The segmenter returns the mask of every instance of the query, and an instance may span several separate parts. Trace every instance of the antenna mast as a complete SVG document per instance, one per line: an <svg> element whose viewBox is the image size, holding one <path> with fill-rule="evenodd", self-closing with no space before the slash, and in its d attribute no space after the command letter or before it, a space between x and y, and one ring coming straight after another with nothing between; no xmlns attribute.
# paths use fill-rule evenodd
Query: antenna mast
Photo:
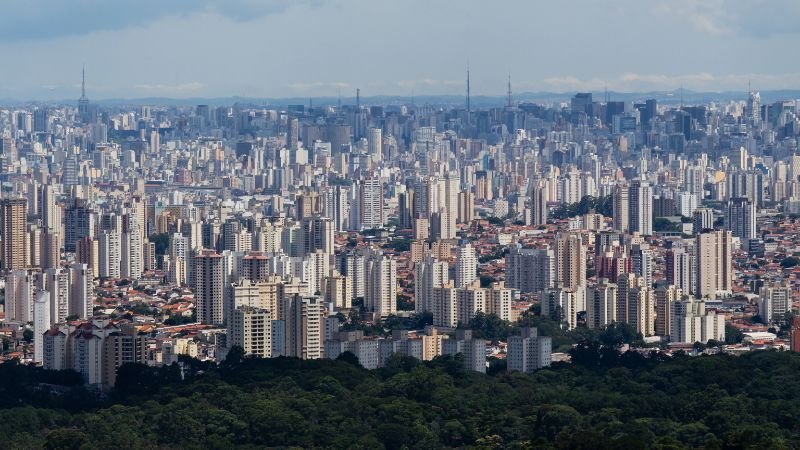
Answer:
<svg viewBox="0 0 800 450"><path fill-rule="evenodd" d="M509 72L508 79L507 100L507 104L508 108L512 108L512 98L511 79L511 75Z"/></svg>

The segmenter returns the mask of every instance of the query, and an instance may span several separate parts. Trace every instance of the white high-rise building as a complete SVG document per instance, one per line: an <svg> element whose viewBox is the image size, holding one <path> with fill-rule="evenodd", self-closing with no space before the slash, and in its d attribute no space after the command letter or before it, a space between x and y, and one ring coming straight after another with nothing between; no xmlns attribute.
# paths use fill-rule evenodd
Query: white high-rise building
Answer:
<svg viewBox="0 0 800 450"><path fill-rule="evenodd" d="M746 114L749 121L753 126L758 126L761 122L761 98L759 92L751 91L748 98Z"/></svg>
<svg viewBox="0 0 800 450"><path fill-rule="evenodd" d="M433 289L444 286L449 280L449 266L447 262L438 260L431 256L426 256L423 261L417 264L415 268L415 311L419 314L426 311L432 311Z"/></svg>
<svg viewBox="0 0 800 450"><path fill-rule="evenodd" d="M573 329L577 327L577 318L578 312L586 310L586 288L583 286L579 286L574 289L567 287L556 287L543 291L541 298L541 314L546 317L557 316L556 320L565 325L569 329Z"/></svg>
<svg viewBox="0 0 800 450"><path fill-rule="evenodd" d="M324 280L330 273L330 255L321 250L317 250L308 254L305 259L308 261L307 272L303 278L304 281L308 282L310 292L316 295L322 293L324 285Z"/></svg>
<svg viewBox="0 0 800 450"><path fill-rule="evenodd" d="M683 294L680 288L673 285L668 285L664 286L660 286L655 289L655 304L656 312L655 335L660 336L669 336L671 333L671 327L673 322L672 315L674 312L674 304L682 299Z"/></svg>
<svg viewBox="0 0 800 450"><path fill-rule="evenodd" d="M733 236L745 241L756 238L757 234L756 225L756 211L755 204L748 199L743 197L731 198L728 202L724 223L726 230L730 230Z"/></svg>
<svg viewBox="0 0 800 450"><path fill-rule="evenodd" d="M610 283L608 279L601 279L588 291L587 298L587 326L590 328L602 328L614 322L616 318L617 284Z"/></svg>
<svg viewBox="0 0 800 450"><path fill-rule="evenodd" d="M733 279L732 258L732 235L730 231L717 230L705 232L697 235L695 249L696 290L694 292L696 298L715 298L731 292Z"/></svg>
<svg viewBox="0 0 800 450"><path fill-rule="evenodd" d="M228 333L228 342L230 347L234 346L238 346L242 348L245 355L251 355L263 358L268 358L272 357L272 344L271 340L272 330L272 312L267 310L248 306L241 306L233 310L229 320Z"/></svg>
<svg viewBox="0 0 800 450"><path fill-rule="evenodd" d="M5 322L12 322L12 321L25 323L33 321L34 285L34 281L32 276L25 270L13 270L6 275L5 298Z"/></svg>
<svg viewBox="0 0 800 450"><path fill-rule="evenodd" d="M69 315L76 316L80 319L87 319L93 317L94 291L94 276L91 269L87 264L77 263L73 263L70 267L70 272Z"/></svg>
<svg viewBox="0 0 800 450"><path fill-rule="evenodd" d="M100 278L109 278L118 279L121 275L121 236L118 232L112 231L103 231L99 238L99 262L100 266L99 275Z"/></svg>
<svg viewBox="0 0 800 450"><path fill-rule="evenodd" d="M674 343L692 343L697 342L706 343L710 340L716 340L722 342L725 340L725 316L711 311L706 311L705 302L692 300L680 301L673 304L672 324L670 330L670 341Z"/></svg>
<svg viewBox="0 0 800 450"><path fill-rule="evenodd" d="M758 304L759 306L759 314L764 323L771 324L783 320L786 314L792 311L792 289L786 286L765 286L760 288Z"/></svg>
<svg viewBox="0 0 800 450"><path fill-rule="evenodd" d="M507 368L509 371L532 372L537 369L550 366L551 362L552 342L552 337L538 336L537 328L526 328L521 328L521 336L510 336L508 340L507 363Z"/></svg>
<svg viewBox="0 0 800 450"><path fill-rule="evenodd" d="M629 216L630 224L629 228L630 232L637 232L643 235L653 235L652 222L653 208L652 210L653 196L652 189L647 181L638 179L632 181L629 190Z"/></svg>
<svg viewBox="0 0 800 450"><path fill-rule="evenodd" d="M574 233L562 233L557 236L554 243L555 263L555 286L561 286L573 289L586 286L586 275L587 253L586 247L583 243L581 235Z"/></svg>
<svg viewBox="0 0 800 450"><path fill-rule="evenodd" d="M382 132L381 128L373 127L369 129L367 134L368 148L368 154L372 157L373 161L381 161L383 153L382 148Z"/></svg>
<svg viewBox="0 0 800 450"><path fill-rule="evenodd" d="M502 320L511 321L511 307L513 294L513 290L506 287L504 282L500 281L491 284L490 288L486 290L486 297L485 312L488 314L493 314Z"/></svg>
<svg viewBox="0 0 800 450"><path fill-rule="evenodd" d="M695 261L693 246L689 245L691 241L684 241L685 243L674 242L666 254L666 277L667 283L674 285L681 290L683 294L689 295L694 293Z"/></svg>
<svg viewBox="0 0 800 450"><path fill-rule="evenodd" d="M366 283L365 290L364 304L367 310L376 314L383 318L396 313L397 295L397 262L393 257L377 252L372 252L366 258L364 263L365 267L364 271Z"/></svg>
<svg viewBox="0 0 800 450"><path fill-rule="evenodd" d="M137 229L129 233L123 233L121 236L121 268L120 270L122 278L139 279L143 271L143 256L142 235Z"/></svg>
<svg viewBox="0 0 800 450"><path fill-rule="evenodd" d="M633 274L634 273L643 278L644 286L651 286L653 283L654 259L653 250L650 249L648 244L633 244L630 251Z"/></svg>
<svg viewBox="0 0 800 450"><path fill-rule="evenodd" d="M43 276L43 282L44 290L48 292L50 296L50 311L51 325L55 323L63 323L69 315L70 279L68 270L61 268L49 268L44 271Z"/></svg>
<svg viewBox="0 0 800 450"><path fill-rule="evenodd" d="M359 203L359 229L369 229L382 228L384 224L383 207L383 189L380 179L376 178L367 178L359 187L358 191L359 195L358 199Z"/></svg>
<svg viewBox="0 0 800 450"><path fill-rule="evenodd" d="M630 201L629 196L629 187L624 184L617 184L613 189L612 195L613 203L613 229L620 232L627 232L630 230L629 209L629 205Z"/></svg>
<svg viewBox="0 0 800 450"><path fill-rule="evenodd" d="M51 308L50 301L50 294L46 291L39 291L36 295L36 299L34 303L33 319L34 347L33 361L37 363L42 363L44 359L44 333L51 327L51 319L50 312Z"/></svg>
<svg viewBox="0 0 800 450"><path fill-rule="evenodd" d="M433 326L452 327L457 326L457 291L452 280L439 287L432 288L431 309L433 317Z"/></svg>
<svg viewBox="0 0 800 450"><path fill-rule="evenodd" d="M530 224L535 226L546 225L548 217L548 211L549 191L546 185L547 184L546 180L534 180L531 192L531 222Z"/></svg>
<svg viewBox="0 0 800 450"><path fill-rule="evenodd" d="M455 283L455 288L462 288L471 285L477 278L477 260L474 247L469 243L466 243L459 246L457 252L456 264Z"/></svg>
<svg viewBox="0 0 800 450"><path fill-rule="evenodd" d="M281 311L278 318L285 323L285 351L282 355L297 357L303 359L319 359L323 357L324 343L324 307L322 299L317 297L305 297L299 294L291 294L283 297Z"/></svg>
<svg viewBox="0 0 800 450"><path fill-rule="evenodd" d="M531 249L514 248L505 256L505 272L506 276L505 283L510 288L518 289L523 293L538 292L555 286L555 252L550 249Z"/></svg>
<svg viewBox="0 0 800 450"><path fill-rule="evenodd" d="M457 323L467 324L480 312L486 312L487 291L480 288L478 282L463 288L456 288L456 315Z"/></svg>

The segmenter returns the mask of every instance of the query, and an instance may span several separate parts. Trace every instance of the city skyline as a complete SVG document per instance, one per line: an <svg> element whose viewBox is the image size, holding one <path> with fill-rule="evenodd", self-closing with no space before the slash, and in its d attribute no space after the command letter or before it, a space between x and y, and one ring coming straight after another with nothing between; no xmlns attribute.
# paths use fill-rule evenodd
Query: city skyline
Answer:
<svg viewBox="0 0 800 450"><path fill-rule="evenodd" d="M331 97L360 88L363 95L462 95L466 66L471 66L473 95L502 96L505 92L507 75L511 72L515 92L554 92L595 91L646 92L684 88L697 91L745 91L749 81L758 90L788 89L800 85L800 63L780 56L792 50L798 39L792 25L800 15L800 5L781 1L781 17L769 17L769 9L757 2L634 2L626 0L605 4L580 1L576 8L511 1L498 4L439 2L429 5L397 4L379 5L363 1L256 2L239 0L225 3L180 1L112 7L89 1L62 3L43 1L7 5L0 21L0 50L13 65L0 76L0 99L60 100L74 98L80 87L77 71L85 63L90 74L86 90L92 99L159 97L179 98L202 97Z"/></svg>

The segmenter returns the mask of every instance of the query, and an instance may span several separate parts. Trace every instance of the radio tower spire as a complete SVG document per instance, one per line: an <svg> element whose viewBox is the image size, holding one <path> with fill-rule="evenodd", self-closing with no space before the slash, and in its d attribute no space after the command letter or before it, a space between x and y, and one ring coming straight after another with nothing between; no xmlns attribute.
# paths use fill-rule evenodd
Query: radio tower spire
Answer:
<svg viewBox="0 0 800 450"><path fill-rule="evenodd" d="M512 108L512 100L511 79L511 74L509 73L508 77L507 104L508 108Z"/></svg>
<svg viewBox="0 0 800 450"><path fill-rule="evenodd" d="M470 75L469 64L467 65L466 78L466 107L468 118L471 112L470 97Z"/></svg>

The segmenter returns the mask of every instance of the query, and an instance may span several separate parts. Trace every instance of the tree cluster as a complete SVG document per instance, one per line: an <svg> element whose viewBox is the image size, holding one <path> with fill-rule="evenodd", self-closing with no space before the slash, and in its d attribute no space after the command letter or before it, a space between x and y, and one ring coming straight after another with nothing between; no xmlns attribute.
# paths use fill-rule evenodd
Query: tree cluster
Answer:
<svg viewBox="0 0 800 450"><path fill-rule="evenodd" d="M6 448L209 448L214 449L279 447L389 449L414 448L614 448L796 448L800 438L800 376L800 355L786 352L756 352L742 356L666 357L658 354L620 353L614 346L586 340L571 352L573 364L555 363L553 367L528 374L495 371L494 376L466 372L458 358L440 358L429 363L395 355L386 368L368 372L349 360L250 359L233 350L230 358L220 365L184 358L182 370L176 365L158 369L135 364L119 368L117 389L103 398L81 388L76 374L54 373L15 364L0 365L0 436Z"/></svg>
<svg viewBox="0 0 800 450"><path fill-rule="evenodd" d="M607 217L612 217L613 213L613 199L611 195L599 197L587 196L582 197L580 201L573 203L559 205L551 214L551 218L557 220L561 220L583 215L590 213L592 211Z"/></svg>

